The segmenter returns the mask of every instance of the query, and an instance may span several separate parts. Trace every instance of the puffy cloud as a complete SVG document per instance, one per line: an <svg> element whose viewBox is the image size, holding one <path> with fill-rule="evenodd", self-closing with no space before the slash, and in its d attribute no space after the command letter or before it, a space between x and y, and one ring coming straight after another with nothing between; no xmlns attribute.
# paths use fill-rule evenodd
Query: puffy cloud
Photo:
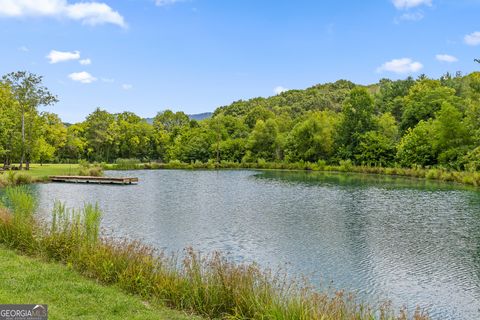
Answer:
<svg viewBox="0 0 480 320"><path fill-rule="evenodd" d="M394 5L397 9L408 9L416 7L423 5L431 6L432 4L432 0L392 0L392 1Z"/></svg>
<svg viewBox="0 0 480 320"><path fill-rule="evenodd" d="M105 3L93 2L82 2L71 4L66 0L0 0L0 16L13 17L35 16L56 17L65 17L74 20L80 21L84 24L91 25L97 25L109 23L123 27L127 26L122 16Z"/></svg>
<svg viewBox="0 0 480 320"><path fill-rule="evenodd" d="M82 23L94 26L107 23L118 25L122 27L127 27L123 17L106 4L102 3L91 2L89 3L78 3L66 6L67 16L72 19L82 21Z"/></svg>
<svg viewBox="0 0 480 320"><path fill-rule="evenodd" d="M457 62L458 60L457 58L451 55L445 54L437 54L436 57L437 60L442 62L446 62L450 63Z"/></svg>
<svg viewBox="0 0 480 320"><path fill-rule="evenodd" d="M97 81L97 78L94 77L89 73L85 71L81 72L78 72L69 74L68 76L71 80L86 84L88 84Z"/></svg>
<svg viewBox="0 0 480 320"><path fill-rule="evenodd" d="M126 90L131 90L133 87L133 85L129 84L122 84L122 89L128 91Z"/></svg>
<svg viewBox="0 0 480 320"><path fill-rule="evenodd" d="M91 59L87 58L85 59L83 59L78 62L82 65L90 65L91 63Z"/></svg>
<svg viewBox="0 0 480 320"><path fill-rule="evenodd" d="M480 45L480 31L475 31L477 32L474 32L465 36L464 39L465 43L468 45L475 46Z"/></svg>
<svg viewBox="0 0 480 320"><path fill-rule="evenodd" d="M400 59L394 59L390 61L386 62L381 66L377 68L377 72L385 72L383 71L398 73L398 74L411 73L420 71L423 67L423 65L419 62L413 61L412 59L408 58L402 58Z"/></svg>
<svg viewBox="0 0 480 320"><path fill-rule="evenodd" d="M64 52L55 50L51 50L49 54L46 56L49 61L49 63L53 64L72 60L78 60L80 57L80 52L78 51L68 52Z"/></svg>
<svg viewBox="0 0 480 320"><path fill-rule="evenodd" d="M289 90L289 89L286 88L282 86L278 86L274 88L273 92L277 95L278 95Z"/></svg>

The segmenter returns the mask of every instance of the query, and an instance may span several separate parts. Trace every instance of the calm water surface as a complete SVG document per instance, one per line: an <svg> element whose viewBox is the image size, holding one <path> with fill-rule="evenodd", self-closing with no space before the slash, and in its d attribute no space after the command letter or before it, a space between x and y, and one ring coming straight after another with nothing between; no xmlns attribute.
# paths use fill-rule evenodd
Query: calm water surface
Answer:
<svg viewBox="0 0 480 320"><path fill-rule="evenodd" d="M135 186L105 186L74 184L41 184L34 187L39 197L41 212L47 214L56 199L66 202L69 207L80 207L86 202L98 202L104 213L103 226L117 235L139 239L168 251L180 252L188 246L207 252L220 250L237 261L256 261L266 267L282 267L291 275L306 274L317 286L328 286L357 292L364 299L372 303L388 298L396 305L414 308L417 304L428 310L435 319L480 319L480 194L478 190L414 180L356 175L341 175L299 172L217 171L166 171L109 172L108 175L138 176L141 182Z"/></svg>

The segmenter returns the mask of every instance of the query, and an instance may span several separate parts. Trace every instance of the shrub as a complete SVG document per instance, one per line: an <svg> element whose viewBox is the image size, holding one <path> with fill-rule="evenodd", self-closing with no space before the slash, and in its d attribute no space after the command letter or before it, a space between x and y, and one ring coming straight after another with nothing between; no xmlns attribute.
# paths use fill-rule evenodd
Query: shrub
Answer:
<svg viewBox="0 0 480 320"><path fill-rule="evenodd" d="M339 169L341 170L339 171L351 171L353 167L352 161L349 159L347 160L340 160L339 165L340 165Z"/></svg>
<svg viewBox="0 0 480 320"><path fill-rule="evenodd" d="M14 175L14 184L12 185L20 185L31 184L33 180L32 176L30 174L23 172L19 172Z"/></svg>
<svg viewBox="0 0 480 320"><path fill-rule="evenodd" d="M78 172L78 175L83 176L102 176L103 174L103 169L102 164L95 163L91 164L85 161L81 161L79 162L80 168Z"/></svg>

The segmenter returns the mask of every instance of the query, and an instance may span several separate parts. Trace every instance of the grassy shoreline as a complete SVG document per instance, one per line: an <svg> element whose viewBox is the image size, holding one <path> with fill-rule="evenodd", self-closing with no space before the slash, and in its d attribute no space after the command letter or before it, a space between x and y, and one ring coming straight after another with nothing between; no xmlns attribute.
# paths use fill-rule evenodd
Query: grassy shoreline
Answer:
<svg viewBox="0 0 480 320"><path fill-rule="evenodd" d="M49 304L49 319L109 319L113 320L136 319L194 320L199 318L191 316L143 301L140 297L129 295L112 286L108 287L87 279L81 276L71 268L67 266L21 255L16 252L0 246L0 298L1 302L7 304L17 304L21 303L32 304Z"/></svg>
<svg viewBox="0 0 480 320"><path fill-rule="evenodd" d="M449 182L476 187L480 187L480 172L458 171L441 168L411 168L389 167L353 166L349 161L342 162L340 165L327 165L321 162L315 163L304 162L292 163L281 163L269 162L247 163L225 162L217 163L213 162L201 163L203 162L185 163L177 161L172 161L168 163L146 163L134 162L127 164L101 164L84 166L77 164L44 164L43 166L36 164L31 164L31 170L27 171L20 171L4 172L0 174L0 187L4 187L35 183L41 183L48 182L51 175L99 175L103 174L103 170L122 171L129 170L158 170L167 169L190 170L215 170L244 169L267 170L296 171L307 171L341 173L354 173L378 175L384 176L407 177L433 181Z"/></svg>
<svg viewBox="0 0 480 320"><path fill-rule="evenodd" d="M103 170L99 165L82 163L83 164L30 164L30 170L14 171L6 171L0 172L0 188L5 187L22 185L34 183L44 183L50 181L49 177L55 175L74 175L87 176L91 175L95 176L99 176L103 174Z"/></svg>
<svg viewBox="0 0 480 320"><path fill-rule="evenodd" d="M408 314L406 310L395 311L387 303L375 308L360 302L353 294L332 291L320 292L305 284L292 281L274 272L262 270L255 264L235 264L218 254L202 255L191 249L187 249L182 257L166 255L138 242L101 237L99 232L101 212L97 206L87 205L81 210L70 210L61 203L56 203L49 223L37 220L35 214L35 198L24 188L7 188L3 200L4 206L0 211L0 243L23 254L50 262L61 263L81 274L102 284L117 287L126 293L140 297L143 301L160 302L167 307L213 319L323 319L348 319L367 320L378 319L423 320L429 317L418 310Z"/></svg>
<svg viewBox="0 0 480 320"><path fill-rule="evenodd" d="M210 170L221 169L251 169L274 170L292 170L340 173L357 173L404 177L410 177L422 179L456 183L478 187L480 184L480 172L457 171L441 168L417 168L385 167L356 166L348 161L343 161L338 165L327 165L323 162L311 163L307 162L289 163L262 162L254 163L247 163L225 162L218 163L212 162L204 163L200 162L188 163L184 163L177 161L172 161L168 163L133 163L126 165L119 166L115 164L107 164L102 166L106 170L146 170L169 169L181 169L185 170L204 169Z"/></svg>

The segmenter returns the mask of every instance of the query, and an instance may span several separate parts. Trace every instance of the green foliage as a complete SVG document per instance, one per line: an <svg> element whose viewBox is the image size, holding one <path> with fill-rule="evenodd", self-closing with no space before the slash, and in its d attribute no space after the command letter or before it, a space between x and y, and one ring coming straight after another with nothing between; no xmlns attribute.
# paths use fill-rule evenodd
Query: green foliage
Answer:
<svg viewBox="0 0 480 320"><path fill-rule="evenodd" d="M115 116L101 109L97 108L93 113L88 116L85 122L85 135L87 143L87 158L90 160L100 161L104 160L109 161L113 158L116 144L115 138L118 133L118 126L115 120Z"/></svg>
<svg viewBox="0 0 480 320"><path fill-rule="evenodd" d="M34 219L34 214L36 207L36 201L33 195L24 187L7 187L1 200L0 207L8 208L12 213L11 215L3 208L3 219L0 217L0 242L2 242L26 252L34 252L36 248L36 243L34 240L34 232L36 227L36 223Z"/></svg>
<svg viewBox="0 0 480 320"><path fill-rule="evenodd" d="M436 112L439 111L444 102L448 102L454 104L458 103L458 97L455 96L455 90L441 85L440 81L425 79L418 82L410 88L409 93L404 100L405 105L400 126L405 131L410 128L412 129L422 120L427 120L433 118Z"/></svg>
<svg viewBox="0 0 480 320"><path fill-rule="evenodd" d="M473 172L480 171L480 147L477 147L464 156L462 160L463 160L463 165L466 170L470 172Z"/></svg>
<svg viewBox="0 0 480 320"><path fill-rule="evenodd" d="M401 165L406 167L421 166L430 166L436 164L437 161L438 151L435 146L434 135L434 130L435 128L431 120L427 122L422 120L414 129L408 129L406 134L403 137L398 146L397 159Z"/></svg>
<svg viewBox="0 0 480 320"><path fill-rule="evenodd" d="M463 122L463 118L462 114L458 109L448 102L443 102L441 109L436 115L436 119L434 120L436 140L435 138L436 149L439 150L438 162L443 165L446 165L452 167L459 167L459 160L467 153L472 141L471 136Z"/></svg>
<svg viewBox="0 0 480 320"><path fill-rule="evenodd" d="M109 167L122 169L173 167L178 162L192 168L225 167L227 163L232 167L245 166L273 167L297 167L298 162L306 169L312 169L318 161L324 161L327 166L349 159L353 165L423 167L439 166L459 170L474 168L473 151L480 143L480 73L475 72L465 76L446 74L436 81L422 76L415 80L410 77L404 80L382 79L377 85L361 86L345 80L313 86L304 90L291 90L271 97L237 101L228 106L219 107L211 118L199 121L192 120L183 112L164 111L157 114L151 124L130 111L114 114L98 108L81 123L66 126L55 114L44 112L40 114L35 106L52 103L56 101L41 84L41 78L27 73L9 74L0 84L0 154L7 170L14 161L37 161L41 164L55 162L76 163L81 160L112 163L117 159L139 159L135 160L121 160ZM101 175L101 168L95 167L81 168L81 175ZM0 177L0 184L9 185L7 177ZM21 95L24 91L29 93L32 102ZM25 123L25 137L22 136L22 123Z"/></svg>
<svg viewBox="0 0 480 320"><path fill-rule="evenodd" d="M122 159L120 158L115 161L115 169L124 170L133 170L139 168L140 162L141 164L140 160L132 158L130 159Z"/></svg>
<svg viewBox="0 0 480 320"><path fill-rule="evenodd" d="M368 91L364 88L356 88L351 91L349 96L343 105L342 118L338 129L337 144L341 153L338 155L342 158L348 158L352 159L355 155L356 150L360 142L360 139L363 134L374 129L375 125L373 114L374 112L374 102L372 97Z"/></svg>
<svg viewBox="0 0 480 320"><path fill-rule="evenodd" d="M278 148L279 144L278 137L279 135L278 126L274 119L268 119L266 122L262 120L258 120L254 128L253 129L247 144L247 149L250 153L249 154L258 159L264 159L270 161L272 161L280 158Z"/></svg>
<svg viewBox="0 0 480 320"><path fill-rule="evenodd" d="M24 160L28 170L29 164L33 157L33 151L35 143L39 135L39 129L40 127L38 115L38 106L42 106L52 105L58 101L57 97L51 94L46 87L42 86L43 78L27 71L21 71L17 72L13 72L3 76L3 83L9 87L18 105L18 111L15 115L20 125L20 130L21 134L18 143L21 168Z"/></svg>
<svg viewBox="0 0 480 320"><path fill-rule="evenodd" d="M414 79L410 77L405 80L401 80L393 81L389 79L381 79L379 83L380 88L378 93L375 97L375 103L377 111L384 112L382 113L389 112L394 115L397 121L401 121L400 120L402 116L403 99L408 93L410 89L415 83Z"/></svg>
<svg viewBox="0 0 480 320"><path fill-rule="evenodd" d="M14 216L22 220L26 220L30 221L33 217L34 212L36 208L36 201L33 195L24 187L10 187L5 189L4 195L1 203L12 210Z"/></svg>
<svg viewBox="0 0 480 320"><path fill-rule="evenodd" d="M331 111L322 111L308 115L306 120L298 123L290 132L287 138L286 149L286 159L290 161L297 161L301 160L314 162L320 159L328 159L334 154L334 146L335 130L338 123L339 116Z"/></svg>
<svg viewBox="0 0 480 320"><path fill-rule="evenodd" d="M361 136L359 140L359 144L356 149L356 158L357 162L363 165L376 166L381 166L386 167L392 165L395 158L395 146L391 139L390 140L387 136L375 131L369 131Z"/></svg>
<svg viewBox="0 0 480 320"><path fill-rule="evenodd" d="M88 161L79 161L79 165L80 169L78 171L78 175L83 176L102 176L103 174L103 170L102 166L97 163L90 164Z"/></svg>
<svg viewBox="0 0 480 320"><path fill-rule="evenodd" d="M13 171L9 171L0 175L0 187L9 187L23 185L29 184L33 182L34 178L30 175L26 173L22 172Z"/></svg>

